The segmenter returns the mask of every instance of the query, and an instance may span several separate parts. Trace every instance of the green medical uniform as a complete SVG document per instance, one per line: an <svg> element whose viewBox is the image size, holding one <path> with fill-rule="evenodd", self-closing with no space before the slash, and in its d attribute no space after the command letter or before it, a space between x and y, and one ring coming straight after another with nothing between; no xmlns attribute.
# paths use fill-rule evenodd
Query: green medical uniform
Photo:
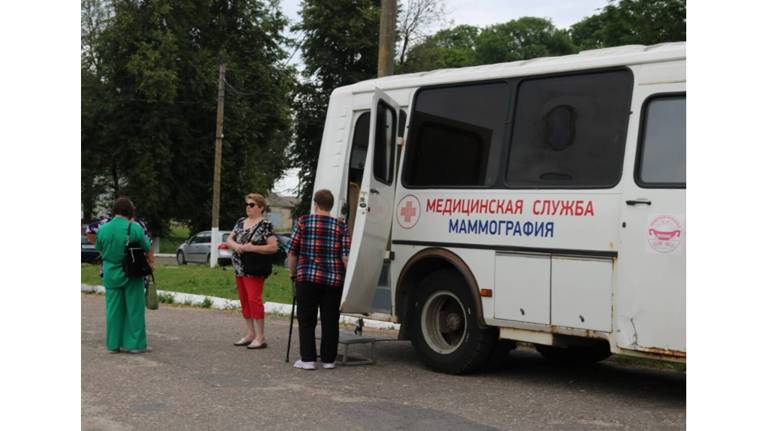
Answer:
<svg viewBox="0 0 768 431"><path fill-rule="evenodd" d="M122 260L124 255L129 223L131 224L130 233L130 241L139 243L146 252L150 249L150 241L144 234L140 225L123 217L117 216L99 228L97 235L96 247L101 254L103 262L103 281L106 293L106 345L109 350L116 350L122 348L128 350L143 349L147 346L144 308L145 304L143 277L131 278L126 276L122 267Z"/></svg>

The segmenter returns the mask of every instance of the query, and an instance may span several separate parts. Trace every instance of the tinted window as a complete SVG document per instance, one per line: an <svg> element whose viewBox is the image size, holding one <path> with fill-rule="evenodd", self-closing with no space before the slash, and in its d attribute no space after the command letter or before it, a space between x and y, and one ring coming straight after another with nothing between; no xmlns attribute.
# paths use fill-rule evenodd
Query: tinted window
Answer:
<svg viewBox="0 0 768 431"><path fill-rule="evenodd" d="M620 180L631 93L632 77L629 71L608 72L525 80L520 83L516 102L506 180L508 186L524 188L571 187L611 187Z"/></svg>
<svg viewBox="0 0 768 431"><path fill-rule="evenodd" d="M487 186L493 184L497 179L498 164L493 162L499 160L508 109L510 88L507 83L491 83L426 89L416 95L404 166L403 185L416 187Z"/></svg>
<svg viewBox="0 0 768 431"><path fill-rule="evenodd" d="M397 119L395 110L380 100L377 107L376 132L374 150L373 169L374 177L378 180L387 184L391 184L393 175L395 141L397 130Z"/></svg>
<svg viewBox="0 0 768 431"><path fill-rule="evenodd" d="M209 243L210 241L210 234L199 234L193 238L191 242L192 243Z"/></svg>
<svg viewBox="0 0 768 431"><path fill-rule="evenodd" d="M370 123L370 113L366 112L359 117L356 122L353 134L353 139L349 167L349 182L355 183L359 185L362 181L363 174L368 146Z"/></svg>
<svg viewBox="0 0 768 431"><path fill-rule="evenodd" d="M661 97L653 99L646 104L644 115L644 125L640 145L639 170L638 182L647 185L659 185L684 186L686 181L685 163L686 157L686 96L675 96L673 97Z"/></svg>

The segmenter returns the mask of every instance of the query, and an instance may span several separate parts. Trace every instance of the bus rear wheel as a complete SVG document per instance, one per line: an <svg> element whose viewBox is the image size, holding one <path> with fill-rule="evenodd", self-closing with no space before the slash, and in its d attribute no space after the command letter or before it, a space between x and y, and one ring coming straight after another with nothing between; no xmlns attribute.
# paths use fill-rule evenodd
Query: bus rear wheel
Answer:
<svg viewBox="0 0 768 431"><path fill-rule="evenodd" d="M462 374L476 370L487 362L498 340L498 330L494 328L481 328L478 322L479 313L468 288L460 277L454 271L442 270L427 276L418 286L409 305L409 327L412 334L411 341L423 362L430 368L436 371L451 374Z"/></svg>

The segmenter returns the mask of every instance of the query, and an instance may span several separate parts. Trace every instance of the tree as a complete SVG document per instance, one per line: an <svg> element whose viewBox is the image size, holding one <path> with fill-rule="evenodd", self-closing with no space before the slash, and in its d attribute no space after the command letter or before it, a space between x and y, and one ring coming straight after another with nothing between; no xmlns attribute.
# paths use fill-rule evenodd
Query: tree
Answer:
<svg viewBox="0 0 768 431"><path fill-rule="evenodd" d="M480 29L473 26L463 25L440 31L434 35L426 38L422 43L413 47L401 69L404 72L413 72L443 68L468 66L522 60L536 57L568 54L576 51L566 30L557 29L548 19L529 17L525 17Z"/></svg>
<svg viewBox="0 0 768 431"><path fill-rule="evenodd" d="M97 42L110 17L112 10L104 0L82 0L81 5L81 86L82 90L81 111L81 138L82 152L81 175L81 195L84 215L87 219L96 212L95 205L98 196L106 192L105 178L101 175L99 167L104 165L104 158L100 147L94 144L102 139L99 137L103 132L104 125L99 115L108 109L105 105L105 94L106 88L100 80L101 70L100 63L95 51Z"/></svg>
<svg viewBox="0 0 768 431"><path fill-rule="evenodd" d="M428 37L421 43L414 46L410 51L404 63L400 65L399 72L405 73L453 67L462 67L476 64L475 46L479 31L477 27L466 25L460 25L455 27L439 31L434 35Z"/></svg>
<svg viewBox="0 0 768 431"><path fill-rule="evenodd" d="M562 55L573 53L575 49L566 30L559 30L548 19L532 17L524 17L504 23L490 26L482 30L476 39L476 55L478 64L488 64L522 60L540 57Z"/></svg>
<svg viewBox="0 0 768 431"><path fill-rule="evenodd" d="M83 151L82 166L84 191L106 177L111 195L124 194L131 196L154 232L162 233L170 219L188 222L194 230L210 227L213 153L218 67L221 62L227 64L227 98L225 110L220 218L222 227L231 224L243 213L241 196L252 191L267 192L286 166L286 147L290 140L290 94L293 88L295 69L283 65L286 55L281 46L285 41L281 33L287 21L281 14L277 0L248 0L235 2L222 0L156 1L114 0L109 20L91 44L93 55L83 55L84 61L93 56L98 68L83 67ZM93 198L84 194L83 201Z"/></svg>
<svg viewBox="0 0 768 431"><path fill-rule="evenodd" d="M444 19L445 15L445 6L443 0L407 0L404 10L402 1L398 4L400 11L398 18L397 34L400 41L399 56L399 65L404 62L407 53L412 44L416 44L422 41L426 37L425 32L429 26Z"/></svg>
<svg viewBox="0 0 768 431"><path fill-rule="evenodd" d="M590 49L633 44L639 44L650 45L665 42L682 41L686 40L686 0L622 0L618 2L611 0L611 4L607 5L600 13L586 18L572 26L570 30L571 36L575 44L581 49Z"/></svg>
<svg viewBox="0 0 768 431"><path fill-rule="evenodd" d="M297 88L293 104L296 114L296 130L291 155L292 164L299 169L299 192L301 201L295 211L298 214L308 213L310 206L326 111L331 92L334 88L375 77L377 73L378 37L380 2L369 0L306 0L302 3L301 22L293 29L304 33L304 39L300 46L305 66L304 73L305 82Z"/></svg>

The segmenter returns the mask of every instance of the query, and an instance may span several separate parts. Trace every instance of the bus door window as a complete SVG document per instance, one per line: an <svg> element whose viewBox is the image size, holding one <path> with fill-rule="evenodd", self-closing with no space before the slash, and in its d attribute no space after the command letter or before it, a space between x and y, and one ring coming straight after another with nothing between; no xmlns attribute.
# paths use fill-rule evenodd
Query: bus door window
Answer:
<svg viewBox="0 0 768 431"><path fill-rule="evenodd" d="M354 221L356 212L355 210L359 196L363 175L368 146L368 142L370 125L370 112L366 112L359 116L355 123L348 170L347 199L345 206L342 210L351 233L353 231Z"/></svg>
<svg viewBox="0 0 768 431"><path fill-rule="evenodd" d="M376 135L374 144L373 175L378 181L388 185L392 183L394 171L394 164L397 118L394 110L381 100L378 104L377 115Z"/></svg>

